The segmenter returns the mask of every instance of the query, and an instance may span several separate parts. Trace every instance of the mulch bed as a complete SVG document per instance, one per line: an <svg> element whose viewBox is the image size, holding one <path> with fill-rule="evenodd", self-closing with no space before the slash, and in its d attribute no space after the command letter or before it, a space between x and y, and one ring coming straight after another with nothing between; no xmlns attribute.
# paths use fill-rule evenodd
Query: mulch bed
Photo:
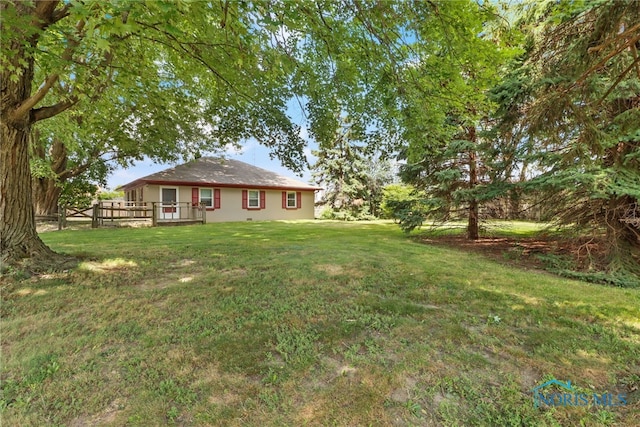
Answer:
<svg viewBox="0 0 640 427"><path fill-rule="evenodd" d="M549 266L540 255L550 255L560 257L572 263L577 270L586 270L592 262L601 258L603 253L602 244L592 239L561 239L549 236L527 237L518 238L508 237L482 237L475 241L467 239L464 235L428 236L416 237L419 242L427 244L447 246L479 254L497 261L511 265L516 265L523 268L541 270Z"/></svg>

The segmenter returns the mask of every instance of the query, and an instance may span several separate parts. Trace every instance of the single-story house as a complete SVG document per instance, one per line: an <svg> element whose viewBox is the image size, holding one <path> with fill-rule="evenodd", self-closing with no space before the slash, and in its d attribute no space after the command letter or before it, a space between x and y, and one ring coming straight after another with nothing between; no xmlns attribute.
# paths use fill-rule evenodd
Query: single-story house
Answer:
<svg viewBox="0 0 640 427"><path fill-rule="evenodd" d="M314 219L314 201L315 191L321 188L236 160L224 159L212 157L202 157L195 160L140 178L122 186L127 202L150 202L161 203L163 207L162 215L180 217L172 205L182 206L204 204L206 208L206 222L261 220Z"/></svg>

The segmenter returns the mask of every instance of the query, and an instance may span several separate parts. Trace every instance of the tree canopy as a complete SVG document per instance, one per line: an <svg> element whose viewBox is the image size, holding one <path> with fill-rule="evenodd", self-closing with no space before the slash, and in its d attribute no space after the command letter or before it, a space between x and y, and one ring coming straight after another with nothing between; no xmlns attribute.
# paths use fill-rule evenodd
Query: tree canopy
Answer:
<svg viewBox="0 0 640 427"><path fill-rule="evenodd" d="M158 160L172 160L255 138L292 170L300 171L305 165L300 126L289 117L287 105L296 100L304 110L310 136L324 152L325 169L335 175L346 148L402 158L406 163L401 176L415 187L410 199L421 207L413 211L403 204L408 230L418 226L426 215L446 218L459 211L467 215L469 238L477 238L482 204L503 196L515 201L529 191L545 195L555 220L606 234L609 250L609 269L632 269L639 245L640 112L640 5L635 1L523 2L503 11L499 3L467 1L302 1L214 2L54 0L34 2L8 1L1 3L1 79L0 222L2 261L54 257L35 234L33 202L68 180L83 176L104 177L111 161L123 164L145 155ZM358 143L336 146L336 135L346 117Z"/></svg>
<svg viewBox="0 0 640 427"><path fill-rule="evenodd" d="M72 174L74 169L56 168L74 159L76 170L88 170L110 155L121 163L144 154L166 161L205 147L209 150L252 137L264 144L290 168L298 171L304 164L299 127L287 117L286 106L292 95L290 81L291 57L274 42L281 27L273 25L273 14L264 3L212 2L112 2L71 0L72 1L2 2L2 132L0 221L3 261L51 255L35 234L31 188L30 157L42 166L39 178ZM50 123L43 123L34 138L34 125L47 119Z"/></svg>

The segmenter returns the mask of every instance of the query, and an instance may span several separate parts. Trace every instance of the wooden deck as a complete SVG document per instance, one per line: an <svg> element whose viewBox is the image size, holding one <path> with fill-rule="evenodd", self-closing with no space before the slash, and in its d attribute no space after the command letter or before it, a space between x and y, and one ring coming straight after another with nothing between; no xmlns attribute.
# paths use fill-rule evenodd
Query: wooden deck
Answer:
<svg viewBox="0 0 640 427"><path fill-rule="evenodd" d="M196 224L206 224L206 206L184 202L174 203L146 202L100 201L92 206L81 208L60 206L59 211L59 229L65 228L68 218L78 218L91 219L92 228L103 226L115 225L119 223L135 221L150 221L153 226L170 226Z"/></svg>
<svg viewBox="0 0 640 427"><path fill-rule="evenodd" d="M179 220L164 220L160 221L155 225L158 226L176 226L185 225L200 224L203 222L200 220L199 220L177 219Z"/></svg>

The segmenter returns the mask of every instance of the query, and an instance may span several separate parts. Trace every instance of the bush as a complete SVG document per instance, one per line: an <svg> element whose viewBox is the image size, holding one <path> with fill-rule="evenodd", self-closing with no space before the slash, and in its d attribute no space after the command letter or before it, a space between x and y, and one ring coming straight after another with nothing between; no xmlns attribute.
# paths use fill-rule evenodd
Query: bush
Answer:
<svg viewBox="0 0 640 427"><path fill-rule="evenodd" d="M363 208L357 211L332 209L329 207L324 208L320 215L320 219L326 219L346 221L365 221L378 219L375 216L370 214L369 211L368 206L364 206Z"/></svg>
<svg viewBox="0 0 640 427"><path fill-rule="evenodd" d="M426 200L418 195L416 189L412 186L401 184L393 184L386 187L383 191L383 198L381 207L386 217L392 219L399 224L400 228L407 233L421 226L431 209Z"/></svg>
<svg viewBox="0 0 640 427"><path fill-rule="evenodd" d="M77 178L64 182L62 194L60 196L58 203L63 206L90 207L98 189L96 185L80 177Z"/></svg>
<svg viewBox="0 0 640 427"><path fill-rule="evenodd" d="M437 211L442 208L442 200L435 198L427 198L412 186L401 184L393 184L386 187L383 191L383 199L381 207L387 218L391 218L399 225L402 230L408 233L417 228L421 227L427 217L436 214Z"/></svg>
<svg viewBox="0 0 640 427"><path fill-rule="evenodd" d="M98 199L101 200L113 200L124 199L124 191L118 191L100 190L97 195Z"/></svg>

